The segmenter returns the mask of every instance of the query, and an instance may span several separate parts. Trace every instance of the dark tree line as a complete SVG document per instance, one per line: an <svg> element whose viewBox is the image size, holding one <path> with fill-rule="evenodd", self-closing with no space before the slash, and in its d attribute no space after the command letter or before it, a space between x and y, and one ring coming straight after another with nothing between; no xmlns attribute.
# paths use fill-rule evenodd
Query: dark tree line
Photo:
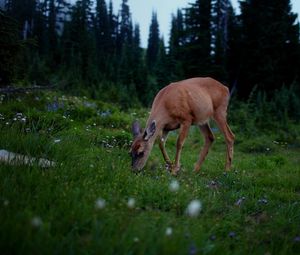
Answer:
<svg viewBox="0 0 300 255"><path fill-rule="evenodd" d="M229 0L195 0L185 8L172 15L170 34L167 47L160 33L157 14L153 12L149 32L147 49L141 48L139 24L133 24L128 0L123 0L119 9L115 11L112 1L98 0L77 0L73 6L67 0L5 0L5 8L0 14L0 82L1 86L16 82L44 84L53 83L68 91L86 94L98 98L117 101L126 106L141 102L147 105L159 89L173 81L196 76L211 76L223 82L236 91L241 98L247 98L254 88L271 93L277 89L294 84L299 87L300 61L299 26L296 14L292 13L290 0L241 0L241 13L236 15Z"/></svg>

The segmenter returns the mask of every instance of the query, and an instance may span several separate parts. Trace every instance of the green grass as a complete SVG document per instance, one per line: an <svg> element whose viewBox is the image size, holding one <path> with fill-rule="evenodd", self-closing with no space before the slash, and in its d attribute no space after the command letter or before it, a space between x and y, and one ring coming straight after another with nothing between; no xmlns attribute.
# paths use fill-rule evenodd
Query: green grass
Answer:
<svg viewBox="0 0 300 255"><path fill-rule="evenodd" d="M192 128L183 150L181 174L175 178L166 171L158 146L154 148L145 170L137 175L130 171L130 160L128 153L131 136L129 132L131 121L137 118L146 119L147 110L121 112L118 107L82 98L63 97L55 94L34 96L27 95L18 99L12 98L3 102L0 111L4 119L0 120L0 148L36 157L48 158L58 163L54 168L42 169L37 166L14 166L0 164L0 254L300 254L300 160L299 137L289 142L281 140L277 132L260 133L250 136L239 132L239 125L232 125L237 138L235 147L234 166L231 172L224 173L225 153L224 140L219 132L215 132L216 140L204 164L200 174L193 173L192 169L202 145L202 138L198 129ZM199 199L202 203L202 211L198 217L190 218L185 212L190 200ZM176 132L168 136L167 149L170 155L175 155ZM46 105L56 100L65 102L61 108L49 111ZM179 182L181 188L176 192L169 191L169 183L175 179ZM100 197L107 202L104 208L98 210L95 204ZM22 112L27 121L13 120L17 112ZM128 208L127 204L128 198L135 198L135 208ZM167 227L172 228L172 235L166 235Z"/></svg>

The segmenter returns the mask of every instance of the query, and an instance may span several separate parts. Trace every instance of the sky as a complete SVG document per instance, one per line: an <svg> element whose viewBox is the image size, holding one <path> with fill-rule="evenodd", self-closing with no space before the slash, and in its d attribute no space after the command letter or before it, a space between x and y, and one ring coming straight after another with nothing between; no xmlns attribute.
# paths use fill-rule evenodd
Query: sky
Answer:
<svg viewBox="0 0 300 255"><path fill-rule="evenodd" d="M166 43L168 41L171 23L171 17L172 13L176 13L177 9L180 8L187 7L189 2L193 2L193 0L128 0L128 2L134 23L139 23L141 32L141 41L142 47L146 47L149 32L149 28L151 20L152 11L156 11L160 28L160 32L164 37ZM293 7L293 12L297 12L300 17L300 0L291 0ZM119 11L122 0L113 0L114 12ZM234 7L238 13L239 9L238 0L232 0L233 7Z"/></svg>

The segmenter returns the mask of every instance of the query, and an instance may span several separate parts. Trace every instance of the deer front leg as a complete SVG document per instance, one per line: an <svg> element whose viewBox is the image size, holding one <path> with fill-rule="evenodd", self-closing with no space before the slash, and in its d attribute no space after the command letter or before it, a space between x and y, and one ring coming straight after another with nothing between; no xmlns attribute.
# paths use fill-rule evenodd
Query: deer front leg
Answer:
<svg viewBox="0 0 300 255"><path fill-rule="evenodd" d="M175 165L173 166L171 171L173 175L177 175L180 169L180 159L182 148L184 144L186 138L189 130L189 128L191 124L190 122L185 122L181 124L181 126L179 134L177 141L176 152L175 161Z"/></svg>
<svg viewBox="0 0 300 255"><path fill-rule="evenodd" d="M162 131L162 134L159 140L159 147L162 153L164 159L167 165L168 170L170 167L171 169L172 163L170 159L165 148L165 145L167 138L169 132L167 131Z"/></svg>

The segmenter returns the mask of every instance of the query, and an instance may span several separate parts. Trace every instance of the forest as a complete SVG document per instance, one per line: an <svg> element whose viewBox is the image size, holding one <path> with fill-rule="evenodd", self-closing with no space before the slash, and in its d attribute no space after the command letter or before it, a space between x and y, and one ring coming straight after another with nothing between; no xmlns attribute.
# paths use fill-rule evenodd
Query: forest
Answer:
<svg viewBox="0 0 300 255"><path fill-rule="evenodd" d="M270 99L284 87L293 90L293 94L299 95L300 59L299 26L297 15L291 11L291 3L287 0L254 0L240 1L240 13L236 14L229 0L195 0L172 15L169 38L163 38L160 32L157 14L153 11L149 32L147 49L142 48L139 24L133 24L129 0L123 0L121 6L114 6L113 1L97 0L79 0L72 4L65 0L5 0L1 11L0 46L0 83L2 87L9 85L25 86L34 84L41 85L55 85L59 89L70 93L89 96L93 98L116 102L126 108L136 105L149 106L157 91L171 82L198 76L210 76L226 84L238 99L245 100L255 91L263 93L266 98ZM299 101L298 95L293 101Z"/></svg>

